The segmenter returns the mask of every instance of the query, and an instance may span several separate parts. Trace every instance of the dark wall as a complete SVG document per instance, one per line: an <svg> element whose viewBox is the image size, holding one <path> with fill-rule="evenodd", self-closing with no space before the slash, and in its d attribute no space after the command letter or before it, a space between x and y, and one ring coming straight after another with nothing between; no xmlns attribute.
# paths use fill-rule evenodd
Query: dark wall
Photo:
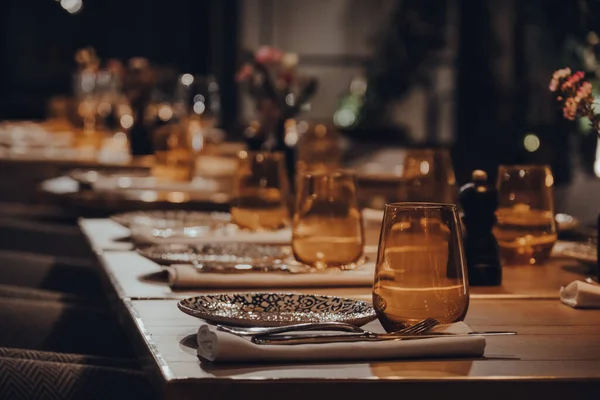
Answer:
<svg viewBox="0 0 600 400"><path fill-rule="evenodd" d="M179 70L198 74L209 73L230 73L227 69L223 70L223 65L233 65L237 48L237 26L235 18L237 14L237 0L83 0L84 7L79 13L71 15L54 0L0 0L0 119L13 118L39 118L44 116L45 103L50 96L70 93L75 51L85 46L93 46L101 59L116 58L123 60L136 56L146 57L153 63L176 66ZM232 104L224 104L225 112L231 112ZM231 90L231 85L224 83L224 90Z"/></svg>

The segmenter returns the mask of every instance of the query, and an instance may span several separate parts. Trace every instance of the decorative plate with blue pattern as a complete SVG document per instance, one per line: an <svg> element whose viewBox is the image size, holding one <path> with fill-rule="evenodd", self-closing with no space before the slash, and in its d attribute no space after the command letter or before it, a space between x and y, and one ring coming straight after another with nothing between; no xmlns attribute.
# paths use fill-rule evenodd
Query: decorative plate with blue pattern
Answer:
<svg viewBox="0 0 600 400"><path fill-rule="evenodd" d="M371 303L363 301L333 296L285 293L239 293L237 294L218 294L202 295L181 300L178 304L178 308L185 313L213 323L243 326L279 326L299 323L318 322L343 322L358 326L361 326L377 318Z"/></svg>

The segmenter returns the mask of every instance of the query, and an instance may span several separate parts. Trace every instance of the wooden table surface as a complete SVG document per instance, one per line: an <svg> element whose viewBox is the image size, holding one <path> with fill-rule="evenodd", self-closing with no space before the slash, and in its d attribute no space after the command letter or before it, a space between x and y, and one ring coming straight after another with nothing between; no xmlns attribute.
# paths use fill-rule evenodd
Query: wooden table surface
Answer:
<svg viewBox="0 0 600 400"><path fill-rule="evenodd" d="M80 219L80 226L89 239L91 247L97 255L104 270L119 298L184 298L194 294L211 292L208 290L172 290L165 281L160 279L162 267L133 251L133 245L127 239L130 231L110 219ZM524 266L504 267L503 272L503 284L499 287L471 287L472 298L489 298L506 299L517 298L558 299L560 287L577 279L581 279L593 273L575 261L562 258L556 258L542 266ZM343 293L344 288L313 289L309 288L299 288L298 290L309 292ZM368 301L371 297L371 287L354 288L355 294ZM371 248L376 247L376 238L367 243ZM371 231L370 239L378 236Z"/></svg>
<svg viewBox="0 0 600 400"><path fill-rule="evenodd" d="M559 288L573 280L586 278L588 272L574 261L556 258L542 266L504 267L503 286L496 288L471 288L471 301L465 322L476 330L516 330L517 336L487 337L484 357L480 359L450 359L296 364L243 364L221 365L199 361L195 352L195 334L201 321L179 311L176 306L178 299L200 293L196 291L179 292L171 290L168 285L141 279L161 270L158 265L136 254L122 238L127 236L127 230L108 220L81 220L80 225L98 256L114 303L140 357L162 397L167 399L258 398L347 398L397 396L424 399L452 394L458 398L558 398L568 396L575 398L597 398L600 387L600 310L576 310L561 304L557 297ZM292 291L333 294L370 300L370 287L357 288L317 289L304 288Z"/></svg>
<svg viewBox="0 0 600 400"><path fill-rule="evenodd" d="M149 362L149 371L161 385L166 398L223 398L223 393L215 392L226 387L231 395L258 396L261 392L273 390L280 396L299 398L306 396L322 398L316 388L352 398L358 382L369 386L373 397L396 389L400 393L414 389L409 383L421 383L418 388L423 395L445 393L442 388L453 387L468 398L482 394L474 382L485 381L490 387L505 391L527 383L536 383L535 390L552 398L565 390L575 390L575 398L582 398L584 393L579 390L581 382L600 388L600 310L577 310L564 306L557 300L483 300L473 299L465 321L475 330L516 330L519 334L515 336L487 337L484 358L477 359L386 361L296 364L221 365L198 361L195 350L195 337L199 324L198 319L182 313L176 308L177 300L124 300L124 305L129 322L133 324L141 342L140 355ZM374 380L388 382L380 387L370 385ZM525 398L517 392L508 398ZM352 297L354 292L349 290L345 294ZM494 392L484 396L494 398ZM287 393L293 386L295 393Z"/></svg>

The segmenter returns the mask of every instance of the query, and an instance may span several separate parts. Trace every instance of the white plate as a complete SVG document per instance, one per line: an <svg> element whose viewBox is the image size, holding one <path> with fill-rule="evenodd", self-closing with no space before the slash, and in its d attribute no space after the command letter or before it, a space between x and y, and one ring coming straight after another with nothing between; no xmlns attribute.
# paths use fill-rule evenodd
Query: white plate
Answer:
<svg viewBox="0 0 600 400"><path fill-rule="evenodd" d="M588 264L597 264L597 252L596 245L588 243L569 243L571 244L566 244L560 253L561 256L574 259L581 262Z"/></svg>
<svg viewBox="0 0 600 400"><path fill-rule="evenodd" d="M138 178L149 177L149 172L141 170L121 170L111 171L89 170L76 169L69 172L68 175L71 179L83 184L91 185L95 184L99 180L113 178Z"/></svg>
<svg viewBox="0 0 600 400"><path fill-rule="evenodd" d="M310 322L343 322L361 326L375 319L377 315L371 304L364 301L332 296L280 293L240 293L236 294L225 294L203 295L181 300L178 304L178 308L185 313L213 323L217 323L241 326L277 326Z"/></svg>
<svg viewBox="0 0 600 400"><path fill-rule="evenodd" d="M214 229L230 223L231 217L230 213L218 212L199 212L183 210L151 210L149 211L136 211L128 212L112 215L111 219L124 226L130 228L135 225L140 225L159 230L183 230L187 228L201 228L205 227Z"/></svg>
<svg viewBox="0 0 600 400"><path fill-rule="evenodd" d="M289 227L274 231L247 231L230 222L232 216L228 213L216 212L198 212L181 210L177 211L167 211L153 210L151 211L140 211L123 213L111 216L113 220L130 229L131 239L138 243L153 243L157 244L170 243L182 244L231 243L235 242L242 243L287 244L291 243L291 231Z"/></svg>
<svg viewBox="0 0 600 400"><path fill-rule="evenodd" d="M209 178L196 177L191 181L176 181L150 176L137 176L128 173L123 175L113 174L115 175L99 175L95 182L92 183L93 189L97 191L109 191L136 190L176 191L185 192L218 192L221 187L217 180Z"/></svg>

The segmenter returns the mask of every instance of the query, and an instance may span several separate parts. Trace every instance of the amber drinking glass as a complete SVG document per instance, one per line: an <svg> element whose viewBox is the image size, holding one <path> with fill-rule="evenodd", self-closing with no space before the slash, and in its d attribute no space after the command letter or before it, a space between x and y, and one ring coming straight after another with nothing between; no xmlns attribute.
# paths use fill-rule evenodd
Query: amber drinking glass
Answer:
<svg viewBox="0 0 600 400"><path fill-rule="evenodd" d="M467 312L469 301L467 272L458 213L455 205L434 203L393 203L385 206L379 244L373 292L373 302L380 321L387 331L394 331L426 318L432 317L444 324L462 320Z"/></svg>
<svg viewBox="0 0 600 400"><path fill-rule="evenodd" d="M343 154L341 137L339 131L334 127L326 123L310 123L306 121L302 121L288 120L286 134L290 133L294 134L298 137L296 170L300 173L307 173L317 171L329 171L339 169L341 164Z"/></svg>
<svg viewBox="0 0 600 400"><path fill-rule="evenodd" d="M361 213L358 207L356 192L355 174L348 172L335 171L331 172L316 172L303 175L299 180L296 210L293 220L292 248L296 260L319 269L334 267L344 269L350 269L354 268L363 255L364 237Z"/></svg>
<svg viewBox="0 0 600 400"><path fill-rule="evenodd" d="M288 198L289 190L289 185L285 168L285 158L282 152L254 152L240 151L238 166L235 176L234 183L232 205L231 209L232 221L242 228L256 231L281 229L289 224Z"/></svg>
<svg viewBox="0 0 600 400"><path fill-rule="evenodd" d="M494 233L499 245L502 263L506 265L523 264L540 264L549 258L552 248L557 240L556 224L554 219L553 188L554 180L550 167L541 165L501 165L498 171L497 186L499 197L499 206L496 212L497 222L494 228Z"/></svg>
<svg viewBox="0 0 600 400"><path fill-rule="evenodd" d="M172 123L160 127L155 131L153 136L154 142L154 150L155 162L152 169L152 175L157 178L176 181L191 181L194 176L194 155L189 147L187 133L182 123Z"/></svg>
<svg viewBox="0 0 600 400"><path fill-rule="evenodd" d="M383 152L378 158L369 160L359 166L359 203L364 207L382 209L386 203L399 202L426 202L455 203L457 199L456 182L451 156L447 149L407 149L402 151L388 150L389 153Z"/></svg>

